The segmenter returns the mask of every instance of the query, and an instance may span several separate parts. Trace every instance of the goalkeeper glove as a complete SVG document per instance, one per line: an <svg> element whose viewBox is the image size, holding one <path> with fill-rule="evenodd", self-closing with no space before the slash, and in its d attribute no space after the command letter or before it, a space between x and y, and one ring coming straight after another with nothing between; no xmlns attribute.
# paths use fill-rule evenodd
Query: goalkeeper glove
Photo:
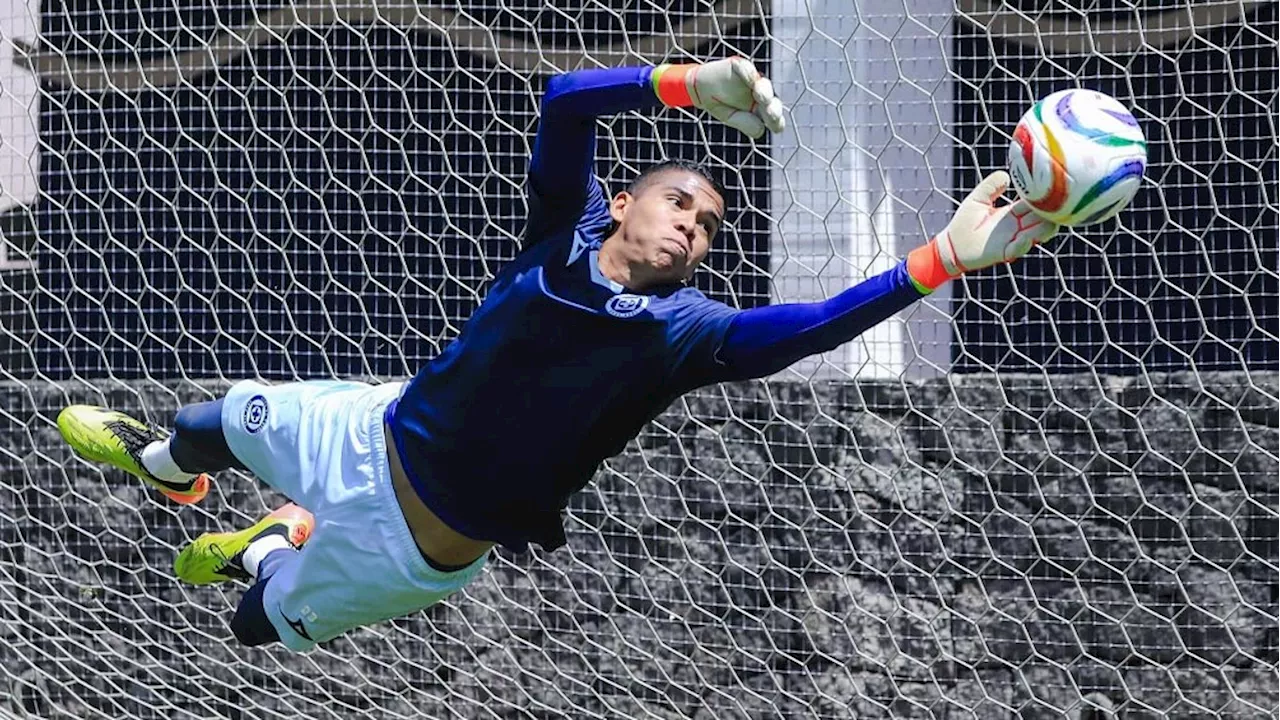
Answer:
<svg viewBox="0 0 1280 720"><path fill-rule="evenodd" d="M1060 227L1042 218L1023 200L997 207L996 203L1008 188L1010 178L1006 172L998 171L987 176L962 202L947 227L928 243L910 252L907 259L908 272L917 288L927 294L946 282L966 272L1011 262L1027 254L1031 248L1052 238Z"/></svg>
<svg viewBox="0 0 1280 720"><path fill-rule="evenodd" d="M696 107L706 111L715 118L756 139L763 137L766 129L776 133L784 130L783 104L774 95L771 81L760 74L751 61L741 57L734 57L701 64L666 64L658 66L652 72L651 81L656 94L665 105L673 107Z"/></svg>

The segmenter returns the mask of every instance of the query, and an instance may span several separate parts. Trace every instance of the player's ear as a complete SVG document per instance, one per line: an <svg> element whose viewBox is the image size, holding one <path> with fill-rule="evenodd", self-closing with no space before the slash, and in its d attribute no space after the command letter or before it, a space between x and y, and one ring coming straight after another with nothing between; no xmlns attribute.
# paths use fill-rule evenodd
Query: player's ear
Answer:
<svg viewBox="0 0 1280 720"><path fill-rule="evenodd" d="M610 214L615 224L620 224L623 220L631 204L636 199L628 191L622 191L615 195L610 204Z"/></svg>

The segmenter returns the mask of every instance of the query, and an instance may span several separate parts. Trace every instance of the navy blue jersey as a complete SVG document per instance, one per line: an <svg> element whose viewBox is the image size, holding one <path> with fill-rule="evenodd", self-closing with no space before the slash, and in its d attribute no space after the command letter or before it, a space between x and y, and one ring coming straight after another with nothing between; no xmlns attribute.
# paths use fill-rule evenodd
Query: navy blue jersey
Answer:
<svg viewBox="0 0 1280 720"><path fill-rule="evenodd" d="M551 550L565 543L561 514L571 495L586 485L602 461L620 452L628 441L683 392L718 381L767 374L805 355L835 346L920 296L901 267L863 284L861 292L836 303L764 308L772 313L740 312L681 285L631 292L600 274L597 254L612 224L604 195L593 174L596 115L659 105L649 82L649 67L576 72L553 78L545 97L528 180L530 213L523 238L524 250L501 271L459 336L412 379L386 415L408 477L425 503L449 526L470 538L494 541L519 552L531 541ZM738 342L724 343L731 330Z"/></svg>

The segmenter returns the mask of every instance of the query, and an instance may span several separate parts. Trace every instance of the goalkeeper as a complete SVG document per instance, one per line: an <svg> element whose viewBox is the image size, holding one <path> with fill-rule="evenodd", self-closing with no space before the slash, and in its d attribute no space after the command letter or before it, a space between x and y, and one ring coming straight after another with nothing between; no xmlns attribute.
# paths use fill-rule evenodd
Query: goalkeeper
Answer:
<svg viewBox="0 0 1280 720"><path fill-rule="evenodd" d="M1010 180L1002 171L987 177L960 205L949 225L893 268L823 302L738 311L704 296L687 284L716 239L726 213L721 188L700 166L669 161L648 169L610 199L593 175L596 116L663 106L696 107L755 139L784 128L783 106L749 60L733 58L703 64L587 70L552 77L547 87L527 178L529 209L522 252L502 270L460 335L410 381L373 386L354 382L237 383L219 400L182 407L167 439L131 417L101 408L69 406L57 418L63 437L82 456L130 471L178 502L197 502L208 490L207 472L245 468L293 501L241 531L202 535L181 550L174 564L177 577L194 585L236 580L251 582L230 623L235 637L247 646L276 642L300 652L354 628L424 609L462 588L479 573L495 543L519 553L533 542L550 551L566 543L562 514L571 495L586 486L601 462L612 456L679 395L707 384L770 375L807 356L836 348L964 272L1015 260L1057 231L1021 203L997 205Z"/></svg>

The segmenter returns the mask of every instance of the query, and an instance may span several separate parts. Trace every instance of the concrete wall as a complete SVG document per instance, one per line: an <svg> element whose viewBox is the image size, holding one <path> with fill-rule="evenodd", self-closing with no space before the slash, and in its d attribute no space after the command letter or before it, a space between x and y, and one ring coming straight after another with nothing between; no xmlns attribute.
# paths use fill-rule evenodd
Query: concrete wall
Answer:
<svg viewBox="0 0 1280 720"><path fill-rule="evenodd" d="M101 474L68 456L51 421L68 402L105 402L167 422L177 403L205 396L195 384L0 385L0 706L39 717L390 717L417 712L426 717L951 718L1076 717L1264 718L1277 713L1277 376L1223 375L1136 378L968 376L921 383L729 385L691 395L661 417L576 500L569 523L570 547L554 554L500 555L466 596L418 615L353 633L308 656L234 648L226 622L242 589L198 590L177 585L169 569L176 547L202 531L241 525L277 501L246 476L224 475L201 508L176 508L115 473Z"/></svg>

